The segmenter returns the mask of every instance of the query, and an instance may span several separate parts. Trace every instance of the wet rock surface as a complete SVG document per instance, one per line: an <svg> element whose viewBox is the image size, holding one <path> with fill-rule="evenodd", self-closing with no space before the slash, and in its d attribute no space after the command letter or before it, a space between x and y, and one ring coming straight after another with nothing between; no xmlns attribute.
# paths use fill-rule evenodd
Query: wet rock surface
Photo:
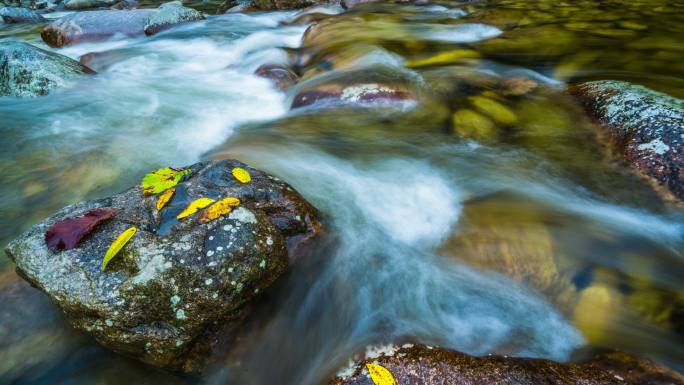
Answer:
<svg viewBox="0 0 684 385"><path fill-rule="evenodd" d="M33 10L27 8L17 7L5 7L0 9L0 18L6 23L36 23L41 22L45 20L40 14Z"/></svg>
<svg viewBox="0 0 684 385"><path fill-rule="evenodd" d="M285 90L295 85L298 79L297 75L289 68L283 65L270 64L266 64L259 67L255 72L257 76L272 80L278 89Z"/></svg>
<svg viewBox="0 0 684 385"><path fill-rule="evenodd" d="M641 86L619 81L595 81L572 86L568 92L575 95L594 119L606 127L608 135L625 161L640 173L655 182L654 184L662 187L667 195L671 195L680 200L684 200L684 101L649 89Z"/></svg>
<svg viewBox="0 0 684 385"><path fill-rule="evenodd" d="M159 8L159 12L151 16L146 22L143 28L146 35L152 35L184 22L200 20L205 17L199 12L191 8L184 7L180 1L173 1L162 4Z"/></svg>
<svg viewBox="0 0 684 385"><path fill-rule="evenodd" d="M64 86L79 75L94 73L91 69L70 58L44 50L24 42L12 41L2 41L0 45L0 96L31 97L45 95L56 88Z"/></svg>
<svg viewBox="0 0 684 385"><path fill-rule="evenodd" d="M565 364L547 360L518 358L496 356L476 357L451 350L418 345L406 344L401 347L395 346L383 346L370 351L365 358L340 372L330 385L374 385L365 364L369 363L381 365L391 372L398 384L430 385L435 384L512 384L520 385L547 384L572 384L595 385L602 384L667 385L684 383L684 377L648 360L617 352L600 354L584 362Z"/></svg>
<svg viewBox="0 0 684 385"><path fill-rule="evenodd" d="M143 26L157 11L153 9L139 9L122 11L114 10L84 11L68 15L51 23L42 30L41 35L44 42L52 47L61 47L81 42L98 41L112 37L116 35L131 36L144 35Z"/></svg>
<svg viewBox="0 0 684 385"><path fill-rule="evenodd" d="M303 8L314 5L318 2L310 0L252 0L251 5L254 8L258 10L279 10L294 9Z"/></svg>
<svg viewBox="0 0 684 385"><path fill-rule="evenodd" d="M142 196L142 188L138 186L112 197L69 206L32 228L8 246L6 252L16 264L20 275L44 292L60 307L74 327L90 333L105 347L156 366L173 369L196 370L202 366L203 355L213 342L212 333L217 329L234 328L248 315L247 306L277 279L320 230L316 209L284 182L236 161L218 161L192 165L190 174L176 186L176 192L168 205L158 212L156 207L158 195ZM81 215L96 208L113 208L117 210L113 218L101 224L73 250L52 251L46 247L44 232L57 221ZM241 204L228 214L205 224L199 224L200 213L178 221L177 216L190 202L200 198L222 199L229 196L239 198ZM137 227L137 232L119 255L103 270L100 265L105 252L116 236L131 226ZM252 180L245 184L236 180L230 172L235 166L249 170Z"/></svg>
<svg viewBox="0 0 684 385"><path fill-rule="evenodd" d="M97 8L105 7L109 7L116 4L121 0L69 0L64 3L65 8L69 10L79 10Z"/></svg>

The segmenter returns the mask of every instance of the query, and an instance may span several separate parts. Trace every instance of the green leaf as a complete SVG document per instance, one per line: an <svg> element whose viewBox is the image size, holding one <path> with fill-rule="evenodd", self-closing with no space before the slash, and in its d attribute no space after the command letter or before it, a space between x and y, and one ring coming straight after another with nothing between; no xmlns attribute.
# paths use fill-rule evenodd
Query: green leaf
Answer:
<svg viewBox="0 0 684 385"><path fill-rule="evenodd" d="M164 168L161 168L151 173L146 174L143 178L141 184L143 191L143 195L151 195L160 193L174 186L180 182L183 177L192 171L189 169L178 170L168 167Z"/></svg>
<svg viewBox="0 0 684 385"><path fill-rule="evenodd" d="M104 270L111 259L115 257L119 252L129 241L133 237L137 231L137 228L133 226L129 228L123 232L112 242L105 255L102 261L102 270Z"/></svg>

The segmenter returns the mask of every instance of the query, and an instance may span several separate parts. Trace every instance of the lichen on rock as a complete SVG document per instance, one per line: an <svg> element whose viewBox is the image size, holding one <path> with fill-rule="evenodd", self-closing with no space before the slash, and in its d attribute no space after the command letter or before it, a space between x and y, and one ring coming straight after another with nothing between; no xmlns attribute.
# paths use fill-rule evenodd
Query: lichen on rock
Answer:
<svg viewBox="0 0 684 385"><path fill-rule="evenodd" d="M177 192L162 212L156 209L156 196L143 196L140 185L112 197L79 203L65 208L31 229L8 245L6 252L15 262L20 275L47 294L64 312L75 328L91 333L103 346L156 366L174 369L195 370L201 367L213 330L226 326L235 328L247 314L246 306L277 279L300 253L301 249L321 230L316 209L286 184L239 162L226 160L192 165L190 177L175 186ZM118 208L116 215L96 228L74 249L55 252L46 247L43 233L55 222L82 214L96 208ZM198 214L178 221L176 216L191 201L201 197L222 198L226 196L239 197L240 206L228 214L206 223L200 223ZM133 225L139 230L104 270L100 267L103 256L116 236ZM236 181L230 173L235 166L248 169L253 179L248 185Z"/></svg>

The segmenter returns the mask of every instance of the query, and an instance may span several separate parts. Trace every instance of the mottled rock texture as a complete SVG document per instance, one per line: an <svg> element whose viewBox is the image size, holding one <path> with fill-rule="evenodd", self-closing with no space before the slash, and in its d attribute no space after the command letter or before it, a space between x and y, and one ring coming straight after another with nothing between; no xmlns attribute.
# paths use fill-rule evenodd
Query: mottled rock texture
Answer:
<svg viewBox="0 0 684 385"><path fill-rule="evenodd" d="M0 96L31 97L45 95L56 88L64 86L72 79L80 75L94 73L89 68L70 58L44 50L27 43L15 41L1 41L0 46Z"/></svg>
<svg viewBox="0 0 684 385"><path fill-rule="evenodd" d="M452 350L409 344L402 347L389 346L377 349L366 358L343 370L330 384L335 385L374 385L364 364L373 363L382 365L392 373L398 384L425 385L505 385L573 384L590 385L608 384L659 385L684 384L684 377L650 361L624 353L608 353L599 355L585 362L564 364L547 360L504 357L498 356L475 357Z"/></svg>
<svg viewBox="0 0 684 385"><path fill-rule="evenodd" d="M180 1L174 1L172 2L164 3L159 8L159 12L151 16L146 22L143 29L146 35L152 35L184 22L200 20L205 17L199 12L191 8L184 7Z"/></svg>
<svg viewBox="0 0 684 385"><path fill-rule="evenodd" d="M640 86L620 81L594 81L570 87L569 92L576 96L593 118L607 128L608 134L616 146L618 151L631 166L641 174L649 178L667 194L684 202L684 101Z"/></svg>
<svg viewBox="0 0 684 385"><path fill-rule="evenodd" d="M0 9L0 18L6 23L36 23L41 22L45 20L40 14L33 10L27 8L19 7L5 7Z"/></svg>
<svg viewBox="0 0 684 385"><path fill-rule="evenodd" d="M19 274L46 294L66 315L73 326L90 333L105 347L159 367L192 371L200 369L205 355L214 342L215 333L226 328L235 328L248 313L247 306L277 279L320 230L316 209L284 182L236 161L227 161L193 164L191 171L177 186L175 194L168 205L158 212L156 206L158 195L143 196L141 187L137 186L112 197L79 203L65 208L31 229L7 246L6 252L15 263ZM113 218L101 224L74 249L61 251L47 249L44 232L57 221L80 215L95 208L113 208L117 210ZM199 198L221 199L225 197L238 197L242 203L230 213L206 224L199 224L199 213L178 221L177 216L191 202ZM137 232L123 250L102 271L101 264L104 254L113 240L131 225L137 227ZM243 185L230 172L235 167L244 167L251 173L252 181Z"/></svg>

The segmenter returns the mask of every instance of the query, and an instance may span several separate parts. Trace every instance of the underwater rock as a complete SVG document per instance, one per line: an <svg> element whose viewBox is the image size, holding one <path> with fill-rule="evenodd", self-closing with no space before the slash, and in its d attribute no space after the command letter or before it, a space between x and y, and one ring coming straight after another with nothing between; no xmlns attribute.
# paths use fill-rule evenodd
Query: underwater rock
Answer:
<svg viewBox="0 0 684 385"><path fill-rule="evenodd" d="M298 77L293 71L284 65L270 64L264 64L255 70L255 75L271 80L274 82L278 89L283 90L289 89L291 87L296 84Z"/></svg>
<svg viewBox="0 0 684 385"><path fill-rule="evenodd" d="M0 96L31 97L45 95L56 88L66 85L69 80L80 75L94 73L91 69L68 57L44 50L27 43L15 41L2 41L0 45Z"/></svg>
<svg viewBox="0 0 684 385"><path fill-rule="evenodd" d="M19 274L50 297L62 310L75 328L92 334L100 344L117 352L159 367L195 371L200 369L217 333L227 328L237 330L241 322L249 313L250 304L286 270L289 263L305 253L305 248L322 229L316 210L285 182L233 160L194 164L175 187L175 193L165 206L158 204L160 194L144 196L142 188L137 186L112 197L70 205L31 229L7 246L6 252L15 263ZM45 245L44 232L56 222L82 214L96 208L116 208L113 218L97 226L75 249L53 252ZM239 198L240 202L231 212L205 223L200 220L207 212L200 212L179 220L177 216L198 198L222 199L227 197ZM133 225L137 231L119 254L102 269L103 256L116 237ZM252 180L244 183L237 180L232 171L236 166L248 170Z"/></svg>
<svg viewBox="0 0 684 385"><path fill-rule="evenodd" d="M366 364L380 365L389 371L398 384L426 385L449 384L509 384L513 385L564 384L602 385L607 384L661 385L684 384L684 379L681 375L648 360L619 352L612 352L599 354L588 360L577 363L560 363L548 360L495 356L475 357L452 350L421 345L406 344L400 347L391 345L369 348L367 356L339 372L330 385L374 385Z"/></svg>
<svg viewBox="0 0 684 385"><path fill-rule="evenodd" d="M609 137L625 161L641 174L653 181L658 190L662 190L667 197L684 200L684 101L644 87L620 81L593 81L569 87L569 92L576 97L594 119L605 127Z"/></svg>
<svg viewBox="0 0 684 385"><path fill-rule="evenodd" d="M152 35L184 22L200 20L205 19L201 12L188 7L184 7L180 1L173 1L160 5L159 12L151 16L145 24L143 28L146 35Z"/></svg>
<svg viewBox="0 0 684 385"><path fill-rule="evenodd" d="M57 20L46 26L41 33L42 40L50 46L57 48L81 42L99 41L107 39L116 35L135 36L144 34L143 27L150 17L159 11L152 9L137 9L135 10L109 10L87 11L71 14Z"/></svg>
<svg viewBox="0 0 684 385"><path fill-rule="evenodd" d="M0 9L0 16L5 23L36 23L41 22L46 20L37 12L27 8L17 7L5 7Z"/></svg>

